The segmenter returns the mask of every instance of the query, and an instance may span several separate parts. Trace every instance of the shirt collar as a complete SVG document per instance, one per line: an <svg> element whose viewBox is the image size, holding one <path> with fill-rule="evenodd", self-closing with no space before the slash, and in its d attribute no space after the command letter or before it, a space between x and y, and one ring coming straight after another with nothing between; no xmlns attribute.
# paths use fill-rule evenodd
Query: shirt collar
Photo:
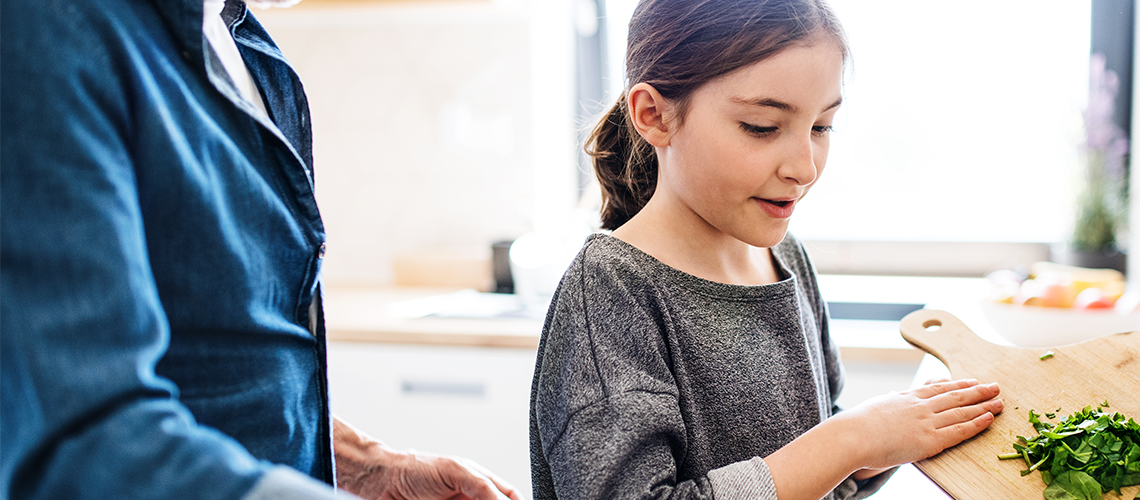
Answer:
<svg viewBox="0 0 1140 500"><path fill-rule="evenodd" d="M174 40L183 56L195 67L200 68L205 72L206 62L203 47L206 42L202 30L202 21L204 17L204 0L151 0L170 31ZM244 20L246 13L245 3L240 0L224 0L225 6L221 12L227 26L232 26Z"/></svg>
<svg viewBox="0 0 1140 500"><path fill-rule="evenodd" d="M203 0L204 6L204 15L219 15L225 7L225 0Z"/></svg>

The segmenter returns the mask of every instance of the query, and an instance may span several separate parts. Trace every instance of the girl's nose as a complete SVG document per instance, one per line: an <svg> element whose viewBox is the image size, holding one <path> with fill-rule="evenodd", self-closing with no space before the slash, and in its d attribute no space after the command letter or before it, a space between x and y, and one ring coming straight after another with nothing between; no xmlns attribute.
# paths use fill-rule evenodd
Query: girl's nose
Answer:
<svg viewBox="0 0 1140 500"><path fill-rule="evenodd" d="M810 184L816 180L818 173L814 159L818 153L816 150L817 146L809 133L807 137L789 137L785 156L776 174L798 185L805 186Z"/></svg>

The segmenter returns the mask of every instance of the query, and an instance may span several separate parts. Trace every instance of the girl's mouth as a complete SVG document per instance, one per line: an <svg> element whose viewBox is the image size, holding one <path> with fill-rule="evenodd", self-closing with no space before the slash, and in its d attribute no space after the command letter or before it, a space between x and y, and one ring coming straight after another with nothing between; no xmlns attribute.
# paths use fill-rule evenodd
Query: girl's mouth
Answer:
<svg viewBox="0 0 1140 500"><path fill-rule="evenodd" d="M790 217L794 210L795 200L786 199L782 200L768 199L762 199L756 198L760 205L770 217L778 219L786 219Z"/></svg>

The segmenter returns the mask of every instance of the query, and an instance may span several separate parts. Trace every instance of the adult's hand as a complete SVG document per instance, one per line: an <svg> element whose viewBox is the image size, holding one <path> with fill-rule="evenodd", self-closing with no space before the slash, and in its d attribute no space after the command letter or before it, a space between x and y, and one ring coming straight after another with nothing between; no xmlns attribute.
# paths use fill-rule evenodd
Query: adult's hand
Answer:
<svg viewBox="0 0 1140 500"><path fill-rule="evenodd" d="M338 487L368 500L522 500L521 496L512 486L472 461L463 458L442 456L417 452L412 450L402 451L393 449L334 417L334 446Z"/></svg>

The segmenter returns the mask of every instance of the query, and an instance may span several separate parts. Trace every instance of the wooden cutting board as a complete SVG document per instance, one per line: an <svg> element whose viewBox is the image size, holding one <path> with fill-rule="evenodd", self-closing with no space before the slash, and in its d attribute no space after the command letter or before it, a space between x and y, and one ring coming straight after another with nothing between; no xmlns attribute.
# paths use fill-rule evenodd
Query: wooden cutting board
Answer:
<svg viewBox="0 0 1140 500"><path fill-rule="evenodd" d="M1042 499L1045 486L1038 471L1022 477L1019 472L1027 468L1023 460L998 460L997 454L1011 452L1018 436L1032 437L1037 434L1028 421L1029 409L1041 414L1056 412L1056 418L1044 421L1056 422L1086 406L1095 406L1108 400L1109 408L1140 421L1140 332L1124 333L1048 349L1001 346L982 340L953 315L944 311L923 309L912 313L901 320L900 329L904 339L941 360L948 368L953 378L974 378L983 383L998 382L1005 407L988 429L976 436L931 458L915 463L916 467L957 500ZM1124 497L1112 492L1106 493L1104 499L1132 499L1140 486L1123 488ZM1043 360L1038 358L1051 349L1053 357Z"/></svg>

